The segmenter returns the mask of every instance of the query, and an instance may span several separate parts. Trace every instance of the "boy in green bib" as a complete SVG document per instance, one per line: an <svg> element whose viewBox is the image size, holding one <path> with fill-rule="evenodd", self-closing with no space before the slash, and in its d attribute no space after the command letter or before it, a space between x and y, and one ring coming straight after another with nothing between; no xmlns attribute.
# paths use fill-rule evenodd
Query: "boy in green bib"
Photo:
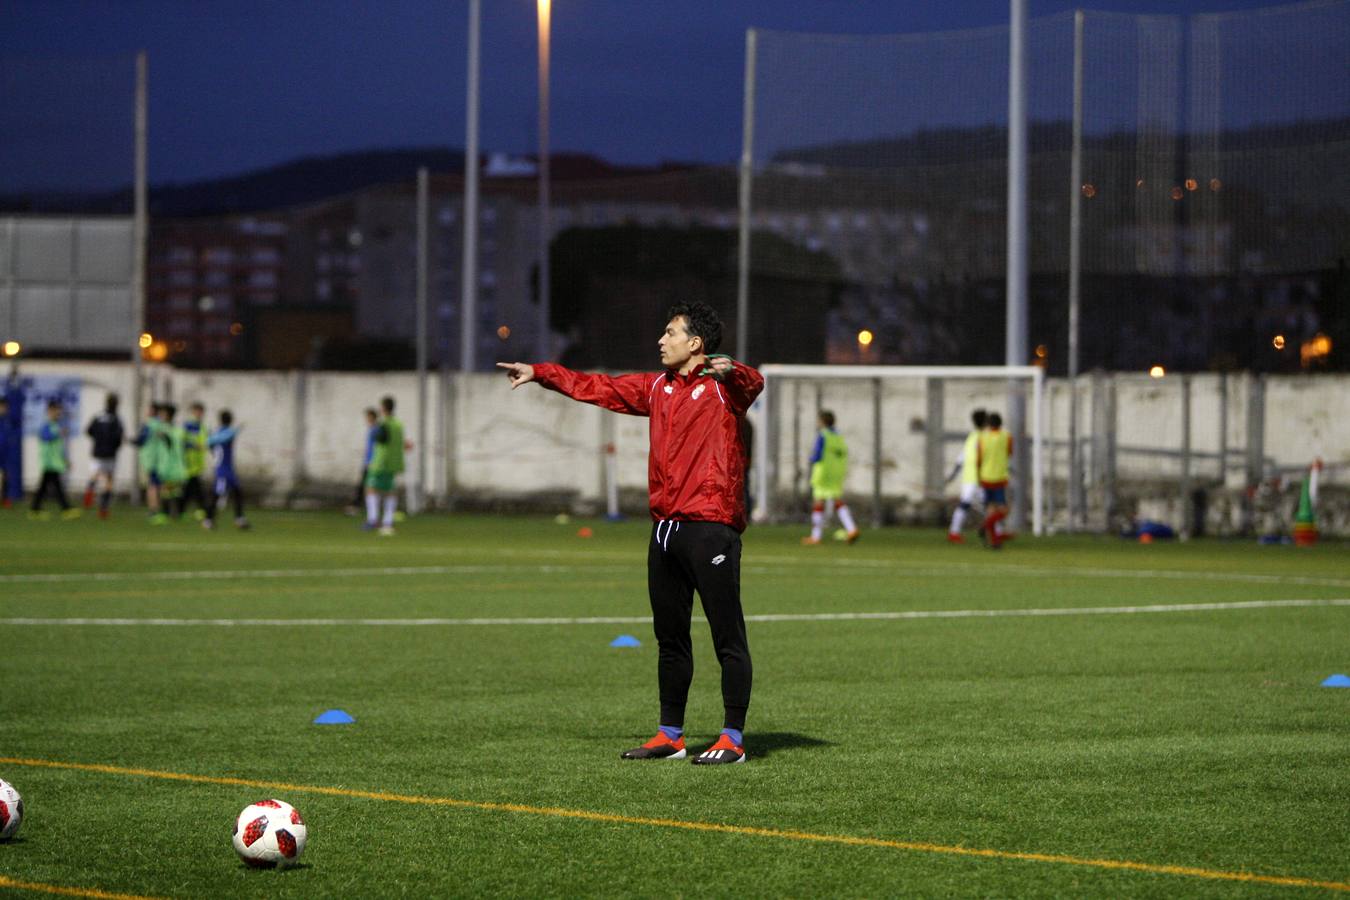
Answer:
<svg viewBox="0 0 1350 900"><path fill-rule="evenodd" d="M65 445L66 431L61 420L62 408L60 402L52 399L46 406L46 420L39 430L39 458L41 470L41 481L32 501L30 517L46 519L47 515L42 508L49 491L53 493L62 511L63 517L72 518L80 515L81 510L71 508L64 491L62 480L68 468Z"/></svg>
<svg viewBox="0 0 1350 900"><path fill-rule="evenodd" d="M378 525L380 536L391 536L395 533L393 526L397 506L396 477L405 470L405 442L403 424L394 416L395 400L391 395L381 399L382 419L373 437L373 449L366 476L366 501L367 517L362 529L375 530ZM383 505L383 520L379 518Z"/></svg>

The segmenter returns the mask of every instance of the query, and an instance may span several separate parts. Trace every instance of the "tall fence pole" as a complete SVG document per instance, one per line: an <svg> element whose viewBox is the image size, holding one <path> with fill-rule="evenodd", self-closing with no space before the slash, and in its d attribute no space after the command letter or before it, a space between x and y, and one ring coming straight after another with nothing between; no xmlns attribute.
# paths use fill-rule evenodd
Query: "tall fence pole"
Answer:
<svg viewBox="0 0 1350 900"><path fill-rule="evenodd" d="M1072 532L1079 529L1084 517L1080 450L1078 442L1078 403L1077 378L1079 373L1081 272L1083 79L1083 38L1084 12L1077 9L1074 16L1073 87L1073 108L1070 189L1070 222L1068 304L1068 352L1067 369L1069 385L1068 436L1069 446L1067 529Z"/></svg>
<svg viewBox="0 0 1350 900"><path fill-rule="evenodd" d="M134 111L134 192L132 290L133 316L133 332L131 340L132 386L130 402L133 434L138 434L144 413L143 384L144 368L140 336L145 331L146 311L146 277L148 226L147 182L148 178L148 58L145 50L137 53ZM133 491L138 497L140 490L137 486Z"/></svg>
<svg viewBox="0 0 1350 900"><path fill-rule="evenodd" d="M747 29L743 114L743 145L740 164L738 210L739 221L737 295L737 323L736 358L746 361L748 352L749 306L749 277L751 257L751 193L753 174L753 144L757 40L756 29Z"/></svg>
<svg viewBox="0 0 1350 900"><path fill-rule="evenodd" d="M1026 97L1026 50L1027 0L1010 0L1010 36L1007 242L1006 331L1005 365L1020 366L1026 362L1028 337L1027 320L1028 259L1027 212L1028 151ZM1025 447L1026 421L1026 399L1024 385L1011 379L1008 384L1009 430L1018 446ZM1014 493L1011 514L1011 523L1014 530L1023 529L1026 523L1028 466L1021 466L1023 489Z"/></svg>
<svg viewBox="0 0 1350 900"><path fill-rule="evenodd" d="M418 420L414 488L409 499L409 512L418 513L423 509L427 469L428 429L427 405L429 254L429 172L426 167L420 167L417 176L417 205L416 343L417 393L417 412Z"/></svg>

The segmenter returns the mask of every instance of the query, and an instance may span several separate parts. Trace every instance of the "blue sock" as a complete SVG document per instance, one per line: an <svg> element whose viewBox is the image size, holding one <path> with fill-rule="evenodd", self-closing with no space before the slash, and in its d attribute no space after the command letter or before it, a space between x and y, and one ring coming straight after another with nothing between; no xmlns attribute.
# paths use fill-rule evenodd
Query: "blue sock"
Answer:
<svg viewBox="0 0 1350 900"><path fill-rule="evenodd" d="M674 742L679 740L683 734L683 730L682 726L665 725L663 724L659 726L659 731L663 733L670 741Z"/></svg>
<svg viewBox="0 0 1350 900"><path fill-rule="evenodd" d="M721 733L728 736L736 746L743 746L743 736L740 730L732 728L724 728Z"/></svg>

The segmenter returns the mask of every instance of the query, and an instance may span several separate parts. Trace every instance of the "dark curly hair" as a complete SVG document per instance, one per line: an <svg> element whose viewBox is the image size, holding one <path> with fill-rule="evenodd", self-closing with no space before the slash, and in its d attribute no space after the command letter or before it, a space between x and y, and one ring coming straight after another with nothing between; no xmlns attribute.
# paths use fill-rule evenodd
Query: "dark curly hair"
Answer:
<svg viewBox="0 0 1350 900"><path fill-rule="evenodd" d="M686 330L691 337L696 336L703 340L703 353L711 353L716 351L720 344L722 336L722 324L716 312L707 304L701 301L682 302L671 307L668 313L668 319L672 320L678 317L684 317L686 321Z"/></svg>

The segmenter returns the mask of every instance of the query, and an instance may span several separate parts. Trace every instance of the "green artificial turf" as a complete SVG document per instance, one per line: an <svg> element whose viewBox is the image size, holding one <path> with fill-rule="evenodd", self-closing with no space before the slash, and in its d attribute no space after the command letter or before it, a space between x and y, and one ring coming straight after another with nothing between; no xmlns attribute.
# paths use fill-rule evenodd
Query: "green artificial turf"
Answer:
<svg viewBox="0 0 1350 900"><path fill-rule="evenodd" d="M743 597L747 614L799 617L748 624L756 674L745 765L715 768L617 758L655 731L656 649L645 617L645 523L431 515L410 520L384 540L336 514L259 513L253 531L205 533L187 521L155 529L129 510L108 521L30 522L15 510L0 513L0 751L0 773L24 794L28 813L17 840L0 845L0 893L18 884L179 897L350 897L474 895L1299 897L1337 894L1350 878L1350 690L1319 686L1332 673L1350 673L1350 605L1048 615L1049 610L1350 598L1350 546L1328 542L1308 550L1241 542L1135 543L1105 537L1020 538L998 553L944 543L941 531L869 530L857 545L799 546L800 527L754 527L745 537ZM234 816L248 803L274 794L298 806L311 828L302 867L282 872L245 870L229 845ZM696 673L686 726L695 750L713 741L722 723L717 668L704 623L695 621ZM351 620L583 619L589 616L634 621L485 624L361 625ZM19 624L16 619L208 619L212 624ZM830 619L837 614L993 610L1014 615ZM160 778L127 768L293 786L289 789ZM1225 879L1242 874L1333 883L1324 888ZM352 725L311 725L322 710L340 708L356 717ZM39 766L37 761L112 766L114 771ZM639 637L639 648L609 647L620 633ZM734 827L721 831L637 819ZM856 846L820 836L872 839ZM288 626L294 619L347 621ZM1169 865L1211 874L1169 874Z"/></svg>

